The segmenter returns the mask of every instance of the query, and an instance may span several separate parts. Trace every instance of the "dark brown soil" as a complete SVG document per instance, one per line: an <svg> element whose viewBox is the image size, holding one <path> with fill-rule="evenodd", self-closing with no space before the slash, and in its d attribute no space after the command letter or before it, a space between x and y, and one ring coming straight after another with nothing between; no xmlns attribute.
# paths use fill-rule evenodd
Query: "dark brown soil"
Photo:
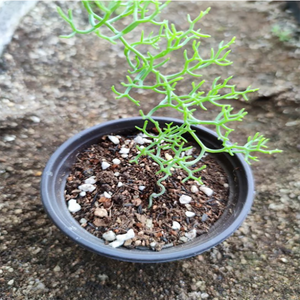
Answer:
<svg viewBox="0 0 300 300"><path fill-rule="evenodd" d="M153 193L159 193L160 189L156 182L164 175L159 172L159 166L148 157L142 157L138 164L130 162L137 154L137 149L133 136L127 137L118 136L120 143L116 145L111 142L107 136L104 136L99 144L93 145L78 155L66 185L66 201L76 199L82 209L72 215L89 232L100 238L105 233L112 230L116 234L126 234L130 228L134 230L135 237L126 241L124 245L128 248L138 248L142 250L146 247L158 251L164 248L178 245L207 232L212 225L218 220L226 206L228 195L228 186L225 172L212 156L206 156L198 163L193 165L193 169L198 169L205 165L207 167L203 170L194 174L202 177L203 185L213 190L213 195L207 196L199 187L195 181L190 180L183 183L182 180L188 175L183 171L175 168L171 177L161 183L166 187L166 192L161 196L155 199L153 205L149 209L149 196ZM96 190L87 193L84 197L79 196L81 191L78 187L84 184L85 180L94 176ZM182 204L179 199L183 194L192 198L190 204ZM191 156L192 160L199 155L199 149L194 147ZM130 150L128 155L118 153L123 146ZM101 164L104 161L111 164L103 171ZM174 155L171 150L162 152L162 155ZM180 228L176 229L173 225L174 221L180 223ZM119 159L121 164L114 164L113 159ZM195 213L192 217L187 217L186 212ZM192 192L194 186L198 191Z"/></svg>

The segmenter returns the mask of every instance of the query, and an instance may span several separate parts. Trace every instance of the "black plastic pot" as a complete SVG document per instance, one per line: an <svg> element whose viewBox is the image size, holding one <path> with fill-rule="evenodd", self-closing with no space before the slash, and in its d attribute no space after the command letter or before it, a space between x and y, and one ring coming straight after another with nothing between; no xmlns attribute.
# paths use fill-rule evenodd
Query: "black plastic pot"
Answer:
<svg viewBox="0 0 300 300"><path fill-rule="evenodd" d="M250 210L254 196L254 182L251 170L247 163L244 160L242 155L231 156L225 153L215 155L216 159L225 170L228 176L230 188L229 204L221 217L213 226L208 233L182 245L165 249L159 252L148 250L129 250L125 248L113 248L104 244L102 240L89 233L77 223L68 210L64 196L65 183L71 167L75 161L77 153L93 144L98 142L103 135L113 133L124 134L129 133L135 130L135 126L142 126L144 121L140 118L129 118L104 123L85 130L72 137L57 149L48 162L42 176L41 187L42 202L47 213L60 230L78 244L98 254L119 260L135 262L150 263L166 262L188 258L204 252L217 245L227 238L240 226ZM221 143L214 132L204 127L194 127L197 133L206 145L217 149L221 147ZM182 124L180 120L165 118L154 118L162 124L172 122L175 124Z"/></svg>

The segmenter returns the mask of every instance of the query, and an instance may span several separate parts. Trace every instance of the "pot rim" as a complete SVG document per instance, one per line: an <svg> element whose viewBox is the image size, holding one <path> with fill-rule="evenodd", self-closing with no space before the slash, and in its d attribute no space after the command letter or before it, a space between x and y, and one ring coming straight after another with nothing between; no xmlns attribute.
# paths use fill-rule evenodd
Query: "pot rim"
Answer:
<svg viewBox="0 0 300 300"><path fill-rule="evenodd" d="M65 234L78 244L91 251L111 258L124 261L150 263L165 262L183 259L199 254L206 251L220 243L226 239L238 229L246 217L250 210L253 202L254 194L254 180L250 166L245 161L242 154L238 153L234 155L241 166L246 176L247 190L245 202L240 212L231 225L226 228L218 235L198 245L189 247L175 246L158 252L150 250L146 251L134 249L113 248L104 244L102 240L88 232L77 222L69 212L65 202L65 209L67 212L62 219L61 212L49 194L49 188L53 189L55 184L54 179L58 176L54 171L54 167L61 160L60 167L64 162L64 155L73 144L79 142L84 143L84 138L93 132L98 131L105 127L115 126L118 123L131 122L135 123L144 120L140 117L134 117L132 118L127 118L105 122L86 129L76 134L63 143L52 155L48 161L42 175L41 182L41 195L44 208L48 215L56 226ZM154 120L168 123L173 122L182 123L182 120L164 117L155 117ZM217 134L212 130L202 126L194 126L197 128L217 138ZM60 181L65 184L60 174ZM63 193L60 193L60 197L64 197ZM66 173L63 177L66 178ZM86 238L84 232L86 233Z"/></svg>

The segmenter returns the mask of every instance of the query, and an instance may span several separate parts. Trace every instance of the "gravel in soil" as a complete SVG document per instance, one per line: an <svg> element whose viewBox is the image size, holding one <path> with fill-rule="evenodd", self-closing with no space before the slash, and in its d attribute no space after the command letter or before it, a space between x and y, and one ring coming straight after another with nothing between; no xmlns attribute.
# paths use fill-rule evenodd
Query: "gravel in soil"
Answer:
<svg viewBox="0 0 300 300"><path fill-rule="evenodd" d="M6 300L123 299L159 299L178 300L193 299L226 300L245 299L250 300L299 299L300 265L300 145L300 108L299 29L292 15L278 1L200 1L186 2L173 1L162 17L166 16L180 28L186 26L186 14L196 17L199 11L211 6L211 11L201 23L202 32L211 34L212 38L201 44L211 46L236 35L237 41L228 57L235 62L232 66L221 70L213 66L206 74L211 79L221 75L225 78L234 73L234 82L241 89L250 85L261 88L248 103L235 101L234 106L238 108L245 107L248 112L245 122L235 124L234 140L241 143L244 137L260 131L270 138L270 148L284 149L284 154L271 156L259 156L260 162L252 164L256 185L256 198L251 212L241 227L229 238L217 247L196 257L181 261L155 265L134 264L116 261L95 255L81 248L65 237L50 221L42 207L39 194L40 177L47 160L57 147L74 134L86 128L107 120L137 115L137 109L127 101L114 102L110 87L123 79L128 69L120 48L98 40L91 36L77 36L70 40L59 40L58 35L66 33L66 27L56 14L57 3L64 8L74 7L76 15L80 14L81 8L79 4L71 1L51 2L40 1L31 13L24 18L13 38L0 60L0 233L0 299ZM272 31L272 27L277 24L291 28L293 33L288 42L282 42ZM140 94L141 99L150 104L153 98ZM177 117L164 111L163 116Z"/></svg>
<svg viewBox="0 0 300 300"><path fill-rule="evenodd" d="M153 200L153 205L148 209L150 194L161 192L157 182L163 175L159 172L159 166L147 156L141 157L138 163L131 162L137 155L136 138L141 136L137 134L133 136L103 136L101 141L77 155L77 159L67 180L65 198L68 203L76 203L80 205L80 210L73 212L74 217L87 231L100 238L102 237L112 247L124 246L128 248L149 248L156 251L187 242L206 232L221 216L226 207L229 190L225 172L212 156L207 156L191 167L195 170L207 166L203 171L194 173L196 177L202 177L203 185L199 185L193 180L182 182L187 176L186 172L178 169L174 169L171 176L166 180L162 182L166 190L164 194ZM193 147L190 154L191 160L199 156L199 148ZM175 155L171 150L166 150L160 154L171 159ZM112 242L120 237L124 237L123 243ZM129 230L134 231L128 238L124 236Z"/></svg>

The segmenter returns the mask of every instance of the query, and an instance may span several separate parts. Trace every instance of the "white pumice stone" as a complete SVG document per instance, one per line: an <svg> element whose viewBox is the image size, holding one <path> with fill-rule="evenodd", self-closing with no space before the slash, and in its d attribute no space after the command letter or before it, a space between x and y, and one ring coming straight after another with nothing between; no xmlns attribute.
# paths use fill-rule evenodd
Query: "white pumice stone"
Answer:
<svg viewBox="0 0 300 300"><path fill-rule="evenodd" d="M102 238L106 240L107 241L111 242L115 240L116 238L116 234L111 230L107 232L102 235Z"/></svg>
<svg viewBox="0 0 300 300"><path fill-rule="evenodd" d="M79 222L81 223L79 224L86 224L87 222L88 221L84 218L81 218Z"/></svg>
<svg viewBox="0 0 300 300"><path fill-rule="evenodd" d="M121 163L121 160L120 160L116 158L112 160L113 164L118 165Z"/></svg>
<svg viewBox="0 0 300 300"><path fill-rule="evenodd" d="M122 182L118 182L117 187L119 187L123 186L123 183Z"/></svg>
<svg viewBox="0 0 300 300"><path fill-rule="evenodd" d="M192 198L191 197L186 195L182 195L181 197L180 195L179 202L182 204L187 204L191 202L192 200Z"/></svg>
<svg viewBox="0 0 300 300"><path fill-rule="evenodd" d="M144 140L142 136L140 134L138 135L134 138L135 143L140 144L142 144L140 145L144 144Z"/></svg>
<svg viewBox="0 0 300 300"><path fill-rule="evenodd" d="M96 188L94 185L85 183L86 184L83 184L78 187L81 191L88 192L93 192Z"/></svg>
<svg viewBox="0 0 300 300"><path fill-rule="evenodd" d="M186 211L185 214L187 217L191 218L195 216L195 213L190 211Z"/></svg>
<svg viewBox="0 0 300 300"><path fill-rule="evenodd" d="M125 140L124 144L126 145L130 144L131 140L130 139L126 139L128 140Z"/></svg>
<svg viewBox="0 0 300 300"><path fill-rule="evenodd" d="M116 240L108 244L112 247L115 248L117 248L123 245L124 243L124 241L120 240Z"/></svg>
<svg viewBox="0 0 300 300"><path fill-rule="evenodd" d="M192 210L192 206L189 204L185 204L185 206L187 209L187 210L191 211Z"/></svg>
<svg viewBox="0 0 300 300"><path fill-rule="evenodd" d="M198 187L196 185L192 185L191 188L191 192L194 193L198 193L199 191Z"/></svg>
<svg viewBox="0 0 300 300"><path fill-rule="evenodd" d="M79 211L80 209L81 211L81 206L77 203L75 199L70 199L68 202L68 209L71 213L75 213Z"/></svg>
<svg viewBox="0 0 300 300"><path fill-rule="evenodd" d="M184 236L183 236L178 239L184 243L188 242L188 238Z"/></svg>
<svg viewBox="0 0 300 300"><path fill-rule="evenodd" d="M79 192L81 193L79 194L81 197L85 197L86 196L86 192L85 191L81 191L83 192Z"/></svg>
<svg viewBox="0 0 300 300"><path fill-rule="evenodd" d="M213 190L205 186L201 186L200 189L202 192L203 192L209 197L213 195Z"/></svg>
<svg viewBox="0 0 300 300"><path fill-rule="evenodd" d="M228 186L230 185L226 183L225 182L223 186L226 188L230 187Z"/></svg>
<svg viewBox="0 0 300 300"><path fill-rule="evenodd" d="M101 163L102 170L104 170L110 167L110 164L108 162L104 161Z"/></svg>
<svg viewBox="0 0 300 300"><path fill-rule="evenodd" d="M169 155L171 154L165 153L165 155L164 155L167 160L169 160L173 159L173 156Z"/></svg>
<svg viewBox="0 0 300 300"><path fill-rule="evenodd" d="M142 191L147 187L142 185L140 187L139 185L139 190Z"/></svg>
<svg viewBox="0 0 300 300"><path fill-rule="evenodd" d="M119 152L121 154L128 154L130 151L130 149L128 148L122 147Z"/></svg>
<svg viewBox="0 0 300 300"><path fill-rule="evenodd" d="M146 138L142 139L144 140L144 143L149 143L147 144L152 143L152 140Z"/></svg>
<svg viewBox="0 0 300 300"><path fill-rule="evenodd" d="M180 223L176 222L178 221L173 221L172 225L172 229L176 230L180 230L181 226Z"/></svg>
<svg viewBox="0 0 300 300"><path fill-rule="evenodd" d="M109 216L108 215L108 213L106 209L102 208L99 208L99 207L95 209L94 214L96 216L101 218Z"/></svg>
<svg viewBox="0 0 300 300"><path fill-rule="evenodd" d="M156 244L156 242L152 242L148 245L154 250L155 250Z"/></svg>
<svg viewBox="0 0 300 300"><path fill-rule="evenodd" d="M188 156L190 156L193 152L193 148L186 150L185 154Z"/></svg>
<svg viewBox="0 0 300 300"><path fill-rule="evenodd" d="M123 158L127 158L128 156L128 154L121 154L122 159Z"/></svg>
<svg viewBox="0 0 300 300"><path fill-rule="evenodd" d="M134 233L133 229L129 229L126 234L121 234L116 236L116 239L119 241L123 241L123 242L129 239L131 239L135 237L135 233Z"/></svg>
<svg viewBox="0 0 300 300"><path fill-rule="evenodd" d="M114 175L115 176L117 177L121 174L119 172L115 172Z"/></svg>
<svg viewBox="0 0 300 300"><path fill-rule="evenodd" d="M92 176L88 178L83 182L87 184L92 184L96 183L96 177L94 176Z"/></svg>
<svg viewBox="0 0 300 300"><path fill-rule="evenodd" d="M118 137L110 135L108 135L109 140L115 144L119 144L120 142L118 138Z"/></svg>
<svg viewBox="0 0 300 300"><path fill-rule="evenodd" d="M194 227L192 230L186 233L185 232L185 237L186 237L190 240L194 239L196 236L196 230Z"/></svg>
<svg viewBox="0 0 300 300"><path fill-rule="evenodd" d="M105 191L103 194L104 197L107 198L111 198L111 195L107 192Z"/></svg>

